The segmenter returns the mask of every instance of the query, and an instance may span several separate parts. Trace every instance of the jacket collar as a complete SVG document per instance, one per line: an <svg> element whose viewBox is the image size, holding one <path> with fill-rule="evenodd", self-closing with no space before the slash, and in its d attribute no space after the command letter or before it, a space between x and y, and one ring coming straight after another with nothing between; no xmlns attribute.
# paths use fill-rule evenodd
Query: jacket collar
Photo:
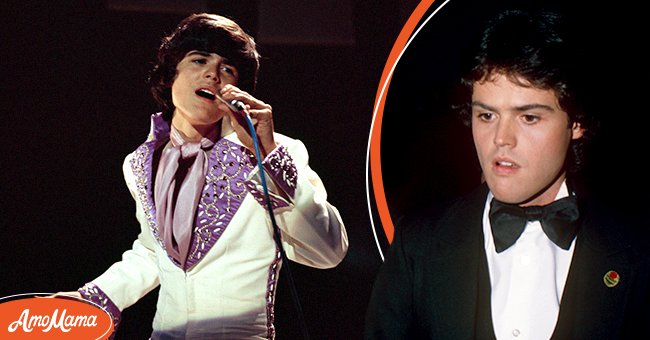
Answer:
<svg viewBox="0 0 650 340"><path fill-rule="evenodd" d="M576 247L562 299L557 323L553 338L557 339L572 338L594 338L620 329L625 311L625 297L634 279L635 273L631 258L631 241L621 229L620 221L606 216L602 212L608 210L578 196L582 217L580 221L581 225L576 242ZM482 184L475 191L446 207L441 220L434 223L441 228L435 232L441 242L431 255L440 259L435 261L437 270L444 274L445 279L435 281L437 286L429 288L449 293L436 295L437 310L448 312L437 313L439 334L457 334L459 330L474 324L475 338L494 338L491 314L489 273L483 244L482 215L489 188ZM609 271L614 271L621 279L615 287L608 287L603 280Z"/></svg>

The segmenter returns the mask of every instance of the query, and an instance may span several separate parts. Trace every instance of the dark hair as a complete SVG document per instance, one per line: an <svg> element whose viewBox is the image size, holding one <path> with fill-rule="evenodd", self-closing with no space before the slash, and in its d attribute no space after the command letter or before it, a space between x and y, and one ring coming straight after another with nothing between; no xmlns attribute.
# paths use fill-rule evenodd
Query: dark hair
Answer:
<svg viewBox="0 0 650 340"><path fill-rule="evenodd" d="M463 104L458 107L461 117L466 125L471 125L471 96L474 83L488 80L498 75L506 76L511 81L519 85L553 91L557 97L561 108L569 114L569 124L577 122L585 129L584 137L572 141L571 152L567 158L568 171L577 171L583 162L584 144L592 138L597 126L596 118L587 108L584 99L587 90L585 73L581 68L582 49L577 41L573 40L574 35L557 14L543 11L534 12L514 11L505 11L491 21L483 32L478 49L473 58L470 69L462 80Z"/></svg>
<svg viewBox="0 0 650 340"><path fill-rule="evenodd" d="M243 91L252 92L255 88L259 67L259 56L254 39L249 35L236 23L229 19L218 15L204 13L200 14L194 14L184 19L172 33L163 39L157 54L157 60L150 73L148 81L151 87L151 92L155 100L162 110L165 118L169 121L175 108L172 101L171 90L172 84L176 77L177 65L187 53L193 50L216 53L225 58L237 68L239 73L238 85Z"/></svg>

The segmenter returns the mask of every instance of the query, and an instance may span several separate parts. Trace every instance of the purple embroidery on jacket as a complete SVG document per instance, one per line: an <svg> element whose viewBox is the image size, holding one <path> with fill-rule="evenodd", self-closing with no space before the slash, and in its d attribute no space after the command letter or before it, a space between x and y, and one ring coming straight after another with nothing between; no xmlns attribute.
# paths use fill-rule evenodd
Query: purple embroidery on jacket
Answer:
<svg viewBox="0 0 650 340"><path fill-rule="evenodd" d="M227 227L249 191L253 192L255 198L264 206L263 194L256 189L254 183L246 181L256 164L253 153L241 145L223 138L216 142L208 158L208 171L197 209L191 245L186 263L183 267L168 255L174 264L187 271L197 264L216 243ZM169 140L169 126L159 114L152 116L153 138L143 144L135 151L131 166L136 179L137 197L142 205L147 222L154 237L162 249L166 249L157 224L152 182L153 175L153 155L156 150ZM276 179L283 178L281 188L292 195L295 191L296 176L294 163L282 145L270 155L266 162L273 162L266 165ZM287 202L272 197L273 208L288 206Z"/></svg>
<svg viewBox="0 0 650 340"><path fill-rule="evenodd" d="M267 282L266 304L267 318L267 339L275 339L274 316L274 302L278 279L281 262L281 254L276 246L275 257L269 268L269 274Z"/></svg>
<svg viewBox="0 0 650 340"><path fill-rule="evenodd" d="M263 165L266 170L267 175L267 181L271 180L292 199L294 197L297 180L297 171L293 160L287 151L285 147L281 145L277 148L264 160ZM257 202L266 209L267 207L262 186L253 180L248 180L245 184L248 190ZM286 200L272 193L269 193L272 209L288 207L291 204Z"/></svg>
<svg viewBox="0 0 650 340"><path fill-rule="evenodd" d="M245 182L245 184L248 190L252 195L256 201L266 209L267 207L262 186L258 185L254 182L249 180ZM269 193L271 204L273 209L285 207L289 206L288 202L284 200L281 200L275 197L270 193Z"/></svg>
<svg viewBox="0 0 650 340"><path fill-rule="evenodd" d="M156 220L156 210L153 198L152 175L152 160L156 145L156 140L143 143L135 152L131 162L131 167L136 179L136 194L139 201L141 202L147 222L154 237L162 249L166 249L158 228Z"/></svg>
<svg viewBox="0 0 650 340"><path fill-rule="evenodd" d="M188 270L200 261L214 245L225 229L241 204L247 192L244 186L244 181L254 167L251 159L253 155L244 147L223 138L215 144L209 157L205 186L201 194L195 222L190 250L184 269ZM146 218L154 237L162 248L166 249L158 228L156 218L156 211L152 193L152 161L154 150L161 142L153 140L145 143L137 149L131 163L136 179L138 199L141 201ZM168 256L177 266L182 267L172 257Z"/></svg>
<svg viewBox="0 0 650 340"><path fill-rule="evenodd" d="M279 187L292 198L294 197L297 181L297 171L293 160L284 146L281 145L269 154L263 164L263 165L278 186Z"/></svg>
<svg viewBox="0 0 650 340"><path fill-rule="evenodd" d="M205 184L200 198L194 225L193 237L185 269L188 270L201 260L205 255L215 244L227 227L243 201L247 193L244 182L254 167L252 160L253 155L249 150L242 146L223 138L215 144L209 158Z"/></svg>
<svg viewBox="0 0 650 340"><path fill-rule="evenodd" d="M153 197L152 176L152 163L153 155L156 149L168 140L170 129L169 124L163 119L162 113L158 113L151 116L152 135L150 139L137 148L131 161L131 166L133 173L136 178L136 194L139 201L141 202L147 222L154 237L163 250L166 246L159 233L156 221L156 211ZM174 260L170 255L170 259Z"/></svg>
<svg viewBox="0 0 650 340"><path fill-rule="evenodd" d="M91 302L99 306L103 309L109 314L113 321L114 326L114 330L109 339L113 339L116 331L120 323L121 319L121 312L117 306L110 299L99 287L92 283L86 283L85 285L77 290L82 296L86 300Z"/></svg>

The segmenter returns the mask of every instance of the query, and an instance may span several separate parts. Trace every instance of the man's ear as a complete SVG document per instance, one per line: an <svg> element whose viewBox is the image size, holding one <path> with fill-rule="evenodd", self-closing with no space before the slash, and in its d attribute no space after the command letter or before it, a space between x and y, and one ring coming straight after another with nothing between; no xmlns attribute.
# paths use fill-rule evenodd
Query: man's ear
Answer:
<svg viewBox="0 0 650 340"><path fill-rule="evenodd" d="M584 134L585 130L581 125L580 123L576 122L572 123L571 131L572 133L572 139L575 140L582 138Z"/></svg>

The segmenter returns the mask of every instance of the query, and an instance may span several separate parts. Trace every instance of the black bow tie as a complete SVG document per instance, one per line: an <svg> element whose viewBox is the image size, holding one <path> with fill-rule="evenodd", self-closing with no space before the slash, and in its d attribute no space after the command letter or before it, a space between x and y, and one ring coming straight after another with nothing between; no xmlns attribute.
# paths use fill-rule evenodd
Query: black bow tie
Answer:
<svg viewBox="0 0 650 340"><path fill-rule="evenodd" d="M545 206L536 206L522 207L512 204L508 204L492 199L489 217L496 249L498 254L514 244L523 232L528 221L540 221L543 230L549 239L563 249L568 250L577 232L578 224L574 222L578 221L579 213L575 197L572 196L563 198Z"/></svg>

